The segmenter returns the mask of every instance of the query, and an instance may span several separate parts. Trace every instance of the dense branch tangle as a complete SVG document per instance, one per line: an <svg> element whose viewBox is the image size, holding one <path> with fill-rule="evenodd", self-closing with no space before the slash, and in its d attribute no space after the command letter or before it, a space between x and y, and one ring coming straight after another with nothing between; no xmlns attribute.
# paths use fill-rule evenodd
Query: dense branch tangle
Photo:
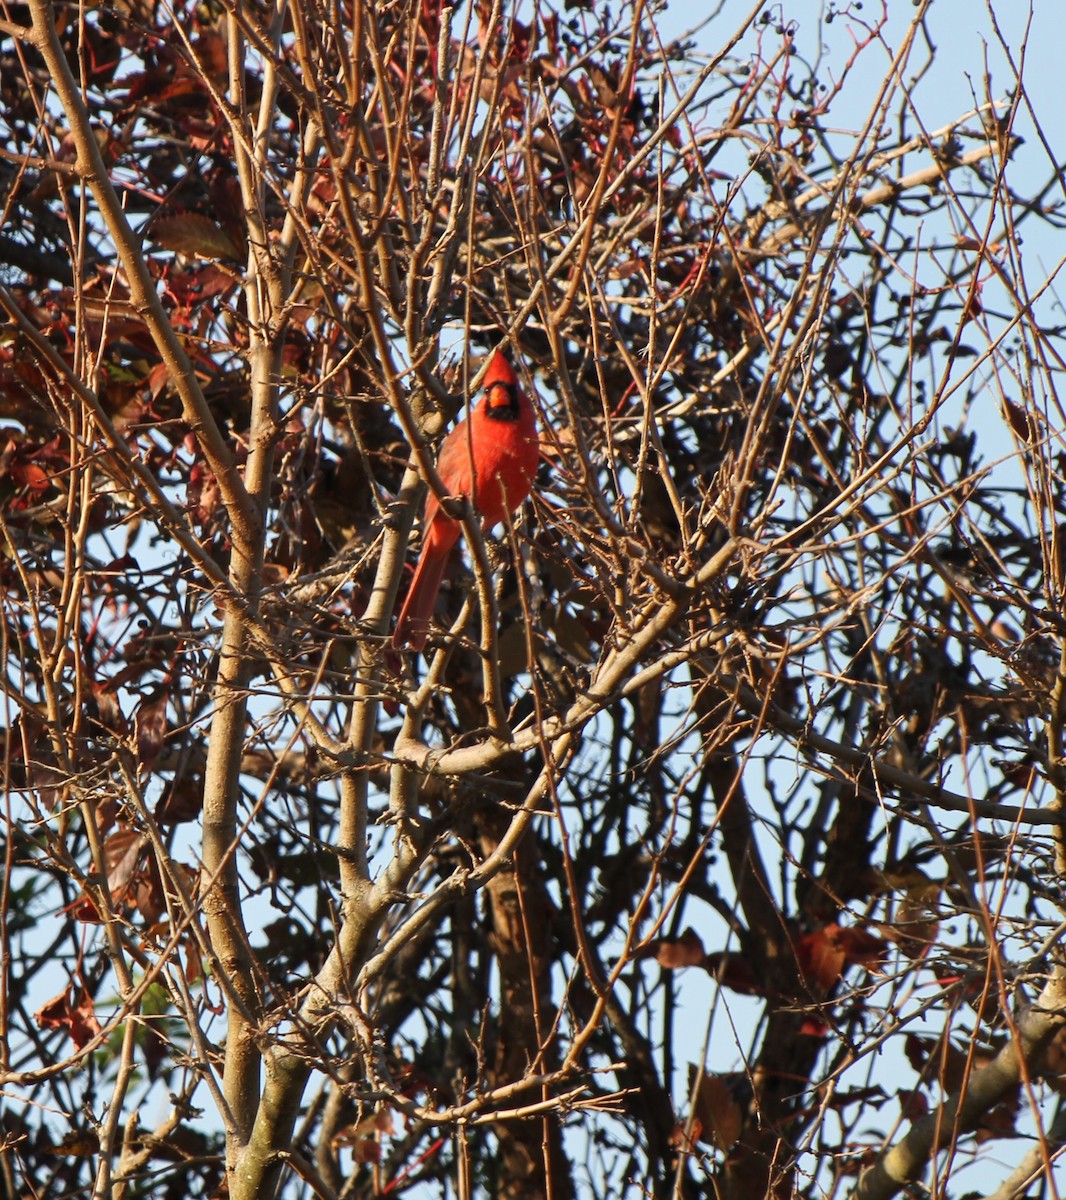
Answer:
<svg viewBox="0 0 1066 1200"><path fill-rule="evenodd" d="M1059 364L1047 313L1056 275L1024 277L1017 225L1055 217L1011 188L1022 80L930 133L912 80L928 66L929 4L905 30L851 11L849 52L829 89L802 62L802 38L756 11L704 34L705 58L664 36L648 8L514 12L500 3L60 10L38 2L4 15L6 340L2 345L6 837L0 1067L8 1091L67 1119L85 1154L56 1156L32 1114L6 1129L0 1168L54 1194L211 1195L226 1177L231 1196L552 1195L890 1196L920 1175L962 1189L978 1126L1036 1137L1015 1178L1053 1169L1044 1090L1058 1085L1063 680ZM535 501L490 539L469 512L425 659L384 651L425 483L440 490L433 450L501 343L541 408L542 462ZM914 1125L898 1134L883 1099L904 1087ZM862 114L845 110L849 80L877 78Z"/></svg>

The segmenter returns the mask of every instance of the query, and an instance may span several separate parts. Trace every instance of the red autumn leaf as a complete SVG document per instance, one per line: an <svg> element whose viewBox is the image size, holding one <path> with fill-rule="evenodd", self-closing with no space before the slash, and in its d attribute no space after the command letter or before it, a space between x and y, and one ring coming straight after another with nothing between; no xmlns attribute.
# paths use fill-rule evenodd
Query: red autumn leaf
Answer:
<svg viewBox="0 0 1066 1200"><path fill-rule="evenodd" d="M203 781L195 776L183 778L166 784L155 811L156 820L162 825L170 826L190 822L199 818L203 803Z"/></svg>
<svg viewBox="0 0 1066 1200"><path fill-rule="evenodd" d="M216 262L198 261L187 270L173 269L167 272L167 293L177 304L179 311L175 313L175 320L182 322L184 328L192 328L189 318L192 310L217 296L231 291L239 282L236 276ZM197 352L195 356L197 362L209 366L201 353ZM169 380L169 371L162 380L164 387Z"/></svg>
<svg viewBox="0 0 1066 1200"><path fill-rule="evenodd" d="M162 748L167 728L167 708L169 696L169 687L161 686L143 700L136 713L135 722L138 755L143 769L146 774L150 771Z"/></svg>
<svg viewBox="0 0 1066 1200"><path fill-rule="evenodd" d="M392 1110L382 1108L356 1124L345 1126L333 1136L331 1143L334 1148L342 1146L354 1146L367 1139L373 1134L392 1134L395 1128Z"/></svg>
<svg viewBox="0 0 1066 1200"><path fill-rule="evenodd" d="M150 395L153 401L157 400L169 382L170 378L170 367L164 362L159 362L150 370L147 380Z"/></svg>
<svg viewBox="0 0 1066 1200"><path fill-rule="evenodd" d="M985 242L971 236L961 235L956 238L956 246L961 250L971 251L981 253L988 251L994 255L1001 255L1003 248L1003 243L997 241Z"/></svg>
<svg viewBox="0 0 1066 1200"><path fill-rule="evenodd" d="M143 1040L141 1044L141 1050L149 1079L154 1082L159 1074L159 1068L165 1062L169 1047L168 1040L154 1024L146 1021L143 1033Z"/></svg>
<svg viewBox="0 0 1066 1200"><path fill-rule="evenodd" d="M108 885L112 899L117 904L123 899L133 877L142 851L147 844L147 838L126 826L112 833L106 841L104 848Z"/></svg>
<svg viewBox="0 0 1066 1200"><path fill-rule="evenodd" d="M102 919L99 911L94 901L87 895L83 893L78 899L61 909L60 912L71 915L74 920L88 924L100 923Z"/></svg>
<svg viewBox="0 0 1066 1200"><path fill-rule="evenodd" d="M693 1117L686 1130L685 1125L679 1123L674 1126L669 1139L669 1143L672 1148L691 1152L694 1148L702 1133L702 1126L697 1118Z"/></svg>
<svg viewBox="0 0 1066 1200"><path fill-rule="evenodd" d="M808 984L822 992L829 992L850 966L861 966L868 969L880 962L886 948L884 941L860 929L842 927L836 924L830 924L804 935L796 946L797 961Z"/></svg>
<svg viewBox="0 0 1066 1200"><path fill-rule="evenodd" d="M129 107L147 98L154 100L158 98L160 92L170 77L170 73L165 67L159 67L151 70L133 73L124 77L123 84L126 90L125 103Z"/></svg>
<svg viewBox="0 0 1066 1200"><path fill-rule="evenodd" d="M921 1036L910 1034L905 1041L905 1054L912 1068L920 1074L934 1077L945 1094L951 1094L960 1090L972 1072L986 1065L995 1057L996 1048L988 1046L972 1047L968 1044L963 1048L949 1042L946 1046L941 1038Z"/></svg>
<svg viewBox="0 0 1066 1200"><path fill-rule="evenodd" d="M921 1074L928 1059L931 1047L936 1044L932 1039L920 1037L914 1034L908 1034L905 1040L904 1049L906 1057L912 1069Z"/></svg>
<svg viewBox="0 0 1066 1200"><path fill-rule="evenodd" d="M187 492L187 505L200 525L207 525L221 504L221 489L213 472L203 462L195 462L190 471Z"/></svg>
<svg viewBox="0 0 1066 1200"><path fill-rule="evenodd" d="M1014 1136L1017 1134L1016 1121L1021 1101L1021 1087L1011 1092L995 1107L983 1115L974 1137L978 1144Z"/></svg>
<svg viewBox="0 0 1066 1200"><path fill-rule="evenodd" d="M992 1020L998 1011L1000 1003L1000 996L994 980L987 978L983 972L961 972L942 962L933 961L930 965L937 982L945 992L955 992L963 997L966 1001L979 1015L982 1021Z"/></svg>
<svg viewBox="0 0 1066 1200"><path fill-rule="evenodd" d="M34 1019L40 1028L47 1029L64 1027L69 1020L70 998L70 987L48 1001L34 1014Z"/></svg>
<svg viewBox="0 0 1066 1200"><path fill-rule="evenodd" d="M166 905L161 876L155 856L150 854L146 867L137 873L130 885L130 899L133 906L141 915L148 926L154 926L166 912Z"/></svg>
<svg viewBox="0 0 1066 1200"><path fill-rule="evenodd" d="M758 996L767 996L767 987L757 977L750 959L738 953L726 951L727 952L714 952L705 956L704 965L708 971L719 983L740 994Z"/></svg>
<svg viewBox="0 0 1066 1200"><path fill-rule="evenodd" d="M187 983L193 984L205 977L204 966L198 942L190 935L184 948L185 955L184 962L184 976ZM210 1009L217 1014L222 1011L221 1007L215 1008Z"/></svg>
<svg viewBox="0 0 1066 1200"><path fill-rule="evenodd" d="M54 1156L87 1158L94 1157L99 1154L99 1137L90 1129L73 1129L62 1137L54 1146L43 1148L42 1152Z"/></svg>
<svg viewBox="0 0 1066 1200"><path fill-rule="evenodd" d="M193 48L198 68L218 86L224 85L227 80L228 64L226 42L220 33L211 27L201 30L194 43Z"/></svg>
<svg viewBox="0 0 1066 1200"><path fill-rule="evenodd" d="M91 693L96 706L96 715L102 726L120 736L124 736L128 731L127 723L116 696L114 683L110 680L100 681L94 680L91 685Z"/></svg>
<svg viewBox="0 0 1066 1200"><path fill-rule="evenodd" d="M887 937L898 945L903 953L912 959L923 958L928 954L939 932L939 921L936 909L941 891L941 884L928 878L921 872L914 872L905 880L906 890L897 907L894 925L882 927Z"/></svg>
<svg viewBox="0 0 1066 1200"><path fill-rule="evenodd" d="M103 845L108 888L113 909L117 911L125 905L138 862L148 839L125 826L110 834ZM102 918L95 901L84 892L79 898L62 910L83 923L98 923Z"/></svg>
<svg viewBox="0 0 1066 1200"><path fill-rule="evenodd" d="M828 1022L821 1018L811 1014L806 1014L800 1028L800 1034L806 1037L823 1038L827 1036L830 1030L830 1026Z"/></svg>
<svg viewBox="0 0 1066 1200"><path fill-rule="evenodd" d="M151 235L157 244L176 253L207 260L222 259L239 260L240 250L228 233L211 218L200 213L186 213L174 216L159 218L151 226Z"/></svg>
<svg viewBox="0 0 1066 1200"><path fill-rule="evenodd" d="M61 1028L66 1030L79 1050L103 1031L94 1013L93 1003L85 988L81 988L75 1000L73 983L61 993L41 1007L34 1015L34 1019L42 1029Z"/></svg>
<svg viewBox="0 0 1066 1200"><path fill-rule="evenodd" d="M1002 399L1007 419L1013 431L1020 441L1027 443L1034 440L1038 437L1038 430L1035 419L1026 409L1004 395Z"/></svg>
<svg viewBox="0 0 1066 1200"><path fill-rule="evenodd" d="M902 1117L906 1120L913 1121L921 1119L928 1115L929 1109L928 1100L924 1093L916 1089L898 1089L897 1093L900 1103Z"/></svg>
<svg viewBox="0 0 1066 1200"><path fill-rule="evenodd" d="M887 948L885 940L857 927L842 927L840 931L840 937L849 966L860 966L868 970L873 970L883 962Z"/></svg>
<svg viewBox="0 0 1066 1200"><path fill-rule="evenodd" d="M743 1125L743 1112L735 1093L731 1078L702 1071L695 1090L694 1115L700 1127L699 1139L713 1145L723 1152L727 1152L739 1138ZM690 1093L696 1068L690 1068Z"/></svg>
<svg viewBox="0 0 1066 1200"><path fill-rule="evenodd" d="M52 481L51 475L39 465L31 461L12 462L9 468L8 473L17 486L26 490L40 492L48 489Z"/></svg>
<svg viewBox="0 0 1066 1200"><path fill-rule="evenodd" d="M1041 1067L1044 1082L1060 1096L1066 1096L1066 1029L1060 1028L1048 1043L1043 1052Z"/></svg>
<svg viewBox="0 0 1066 1200"><path fill-rule="evenodd" d="M836 936L840 930L837 925L829 925L805 935L796 946L797 962L809 986L820 992L828 992L839 980L846 966L846 955Z"/></svg>
<svg viewBox="0 0 1066 1200"><path fill-rule="evenodd" d="M680 938L676 939L661 938L652 940L642 951L640 957L651 955L664 969L676 969L684 967L701 965L707 957L701 939L691 927L686 929Z"/></svg>
<svg viewBox="0 0 1066 1200"><path fill-rule="evenodd" d="M373 1138L361 1138L351 1143L350 1147L355 1163L380 1163L382 1149L380 1143Z"/></svg>
<svg viewBox="0 0 1066 1200"><path fill-rule="evenodd" d="M974 319L982 314L984 310L980 297L980 286L978 285L969 296L963 310L961 322L963 324Z"/></svg>

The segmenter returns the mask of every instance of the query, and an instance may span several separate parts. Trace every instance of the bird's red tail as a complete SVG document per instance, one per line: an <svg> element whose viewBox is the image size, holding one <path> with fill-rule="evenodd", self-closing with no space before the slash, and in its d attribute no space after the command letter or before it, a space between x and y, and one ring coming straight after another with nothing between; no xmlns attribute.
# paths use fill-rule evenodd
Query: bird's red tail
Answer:
<svg viewBox="0 0 1066 1200"><path fill-rule="evenodd" d="M408 647L419 653L424 647L430 627L435 605L449 557L450 548L443 553L430 553L431 547L426 547L417 564L412 581L398 618L392 641L393 648L398 650Z"/></svg>

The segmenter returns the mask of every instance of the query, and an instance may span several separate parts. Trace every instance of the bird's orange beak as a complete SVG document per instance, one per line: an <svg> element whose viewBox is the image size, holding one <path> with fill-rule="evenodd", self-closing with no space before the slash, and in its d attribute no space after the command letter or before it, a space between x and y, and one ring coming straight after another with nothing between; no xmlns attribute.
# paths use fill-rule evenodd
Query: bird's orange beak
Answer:
<svg viewBox="0 0 1066 1200"><path fill-rule="evenodd" d="M486 406L491 410L515 409L518 405L517 385L513 383L508 383L501 381L497 381L488 385L486 389Z"/></svg>

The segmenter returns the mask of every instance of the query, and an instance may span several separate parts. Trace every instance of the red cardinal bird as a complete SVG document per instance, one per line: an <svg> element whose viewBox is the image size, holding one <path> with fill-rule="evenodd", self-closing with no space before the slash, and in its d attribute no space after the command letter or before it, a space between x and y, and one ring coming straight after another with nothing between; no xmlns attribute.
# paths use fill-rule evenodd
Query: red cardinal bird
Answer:
<svg viewBox="0 0 1066 1200"><path fill-rule="evenodd" d="M540 457L535 411L519 386L516 375L502 352L496 351L484 379L484 396L469 418L462 421L444 438L436 467L448 495L466 497L481 516L486 532L523 503L530 491ZM442 509L437 496L431 491L425 499L421 553L391 641L395 650L408 646L418 652L423 648L450 552L461 534L462 524Z"/></svg>

